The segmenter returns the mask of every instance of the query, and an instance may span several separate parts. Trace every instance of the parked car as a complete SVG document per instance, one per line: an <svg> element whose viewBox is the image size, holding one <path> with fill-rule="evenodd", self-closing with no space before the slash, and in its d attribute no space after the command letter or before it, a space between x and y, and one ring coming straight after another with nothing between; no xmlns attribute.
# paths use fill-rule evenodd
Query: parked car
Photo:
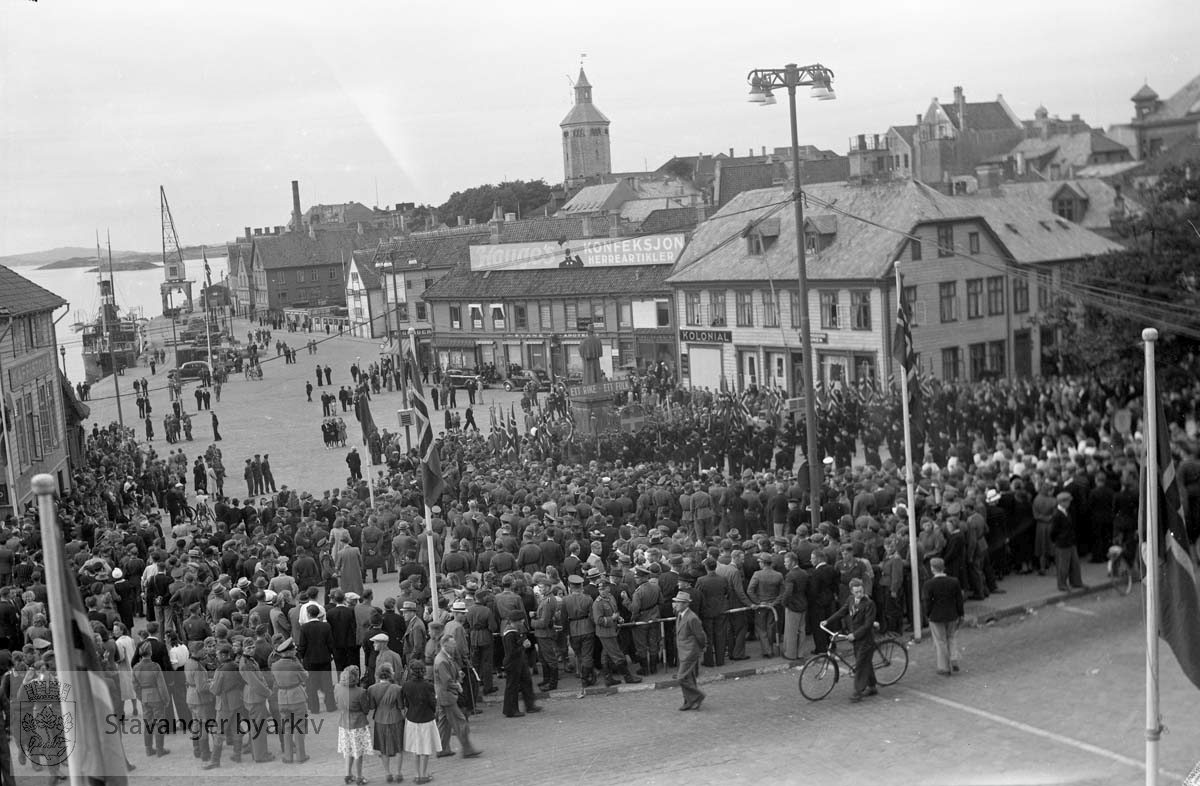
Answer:
<svg viewBox="0 0 1200 786"><path fill-rule="evenodd" d="M446 379L451 387L462 389L467 387L467 380L474 379L479 389L486 387L482 376L464 368L450 367L443 372L443 379Z"/></svg>
<svg viewBox="0 0 1200 786"><path fill-rule="evenodd" d="M184 363L177 369L178 377L181 381L192 379L202 379L207 373L207 363L202 361L189 361Z"/></svg>
<svg viewBox="0 0 1200 786"><path fill-rule="evenodd" d="M509 375L503 384L506 391L523 390L530 381L536 382L539 391L548 391L552 388L549 376L545 371L540 369L526 370L513 367L510 371Z"/></svg>

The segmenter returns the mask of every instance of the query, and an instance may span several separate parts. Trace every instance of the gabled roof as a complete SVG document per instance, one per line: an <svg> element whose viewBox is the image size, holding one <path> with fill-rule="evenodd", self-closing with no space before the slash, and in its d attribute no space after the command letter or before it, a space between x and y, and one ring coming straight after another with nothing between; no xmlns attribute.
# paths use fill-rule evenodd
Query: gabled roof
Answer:
<svg viewBox="0 0 1200 786"><path fill-rule="evenodd" d="M1147 82L1131 97L1131 101L1143 101L1158 99L1158 93L1150 87Z"/></svg>
<svg viewBox="0 0 1200 786"><path fill-rule="evenodd" d="M500 242L505 243L570 240L602 236L606 236L610 233L611 221L607 214L600 214L591 216L555 216L524 219L513 222L504 222L500 229ZM588 232L583 231L585 221L588 226Z"/></svg>
<svg viewBox="0 0 1200 786"><path fill-rule="evenodd" d="M1139 121L1143 123L1177 120L1194 116L1200 115L1200 74L1186 84L1179 90L1161 103L1158 108Z"/></svg>
<svg viewBox="0 0 1200 786"><path fill-rule="evenodd" d="M1102 231L1111 228L1111 213L1116 207L1117 190L1105 181L1097 178L1078 178L1073 180L1014 182L1006 182L998 188L1000 194L1018 202L1028 204L1036 208L1052 211L1053 205L1052 200L1065 188L1078 195L1079 199L1084 200L1085 211L1082 216L1077 216L1074 223L1094 231ZM1126 211L1138 212L1141 206L1131 199L1131 189L1126 189L1121 193Z"/></svg>
<svg viewBox="0 0 1200 786"><path fill-rule="evenodd" d="M503 299L523 299L586 296L603 293L607 296L642 295L668 290L665 280L672 270L671 265L638 265L634 266L606 266L528 270L497 270L474 272L461 266L438 281L421 295L424 300Z"/></svg>
<svg viewBox="0 0 1200 786"><path fill-rule="evenodd" d="M634 190L624 181L585 186L559 209L558 213L564 215L590 213L602 213L620 208L626 201L636 198Z"/></svg>
<svg viewBox="0 0 1200 786"><path fill-rule="evenodd" d="M373 254L367 249L356 251L352 263L355 271L359 273L360 282L363 288L368 290L381 289L381 280L373 263Z"/></svg>
<svg viewBox="0 0 1200 786"><path fill-rule="evenodd" d="M1074 224L1060 220L1046 207L1035 206L1020 198L990 197L949 197L915 180L862 185L818 184L803 189L809 198L805 217L817 221L837 215L835 241L818 253L806 256L809 280L878 280L891 276L891 264L906 241L903 235L918 225L948 221L977 221L991 228L1018 264L1078 259L1119 249L1118 245ZM792 280L795 274L796 242L793 210L783 205L790 193L785 189L775 188L744 192L696 230L667 283L680 284L726 281ZM760 256L749 256L745 242L725 242L743 232L748 222L768 215L773 209L782 224L778 240Z"/></svg>
<svg viewBox="0 0 1200 786"><path fill-rule="evenodd" d="M1020 153L1029 158L1046 158L1045 165L1056 164L1064 168L1070 166L1078 169L1088 165L1093 155L1102 153L1121 152L1128 154L1128 148L1112 139L1099 130L1092 130L1069 134L1057 134L1044 138L1025 138L1010 151L1009 156Z"/></svg>
<svg viewBox="0 0 1200 786"><path fill-rule="evenodd" d="M743 192L756 189L766 188L788 177L788 168L781 162L765 162L760 159L749 163L733 163L732 158L717 163L714 185L714 200L718 206L723 206Z"/></svg>
<svg viewBox="0 0 1200 786"><path fill-rule="evenodd" d="M968 102L964 104L968 128L972 130L982 130L1019 129L1023 126L1014 120L1001 102L997 101L989 102ZM953 103L942 103L942 108L955 126L961 130L963 126L959 116L957 105Z"/></svg>
<svg viewBox="0 0 1200 786"><path fill-rule="evenodd" d="M890 130L894 130L910 147L913 145L919 127L916 125L899 125L892 126Z"/></svg>
<svg viewBox="0 0 1200 786"><path fill-rule="evenodd" d="M317 229L313 238L306 232L290 232L277 235L254 237L253 242L253 253L258 256L265 270L272 270L319 266L343 266L352 257L355 250L375 245L380 237L386 236L386 231L367 229L361 234L352 230L323 230Z"/></svg>
<svg viewBox="0 0 1200 786"><path fill-rule="evenodd" d="M692 229L699 223L701 211L709 208L694 206L686 207L659 209L651 212L642 222L638 230L639 234L653 234Z"/></svg>
<svg viewBox="0 0 1200 786"><path fill-rule="evenodd" d="M626 202L621 206L620 213L621 220L633 223L640 223L653 212L664 209L683 208L691 206L696 198L691 195L679 196L635 199Z"/></svg>
<svg viewBox="0 0 1200 786"><path fill-rule="evenodd" d="M9 268L0 265L0 313L7 311L10 316L16 316L53 310L68 303L65 299L25 278Z"/></svg>

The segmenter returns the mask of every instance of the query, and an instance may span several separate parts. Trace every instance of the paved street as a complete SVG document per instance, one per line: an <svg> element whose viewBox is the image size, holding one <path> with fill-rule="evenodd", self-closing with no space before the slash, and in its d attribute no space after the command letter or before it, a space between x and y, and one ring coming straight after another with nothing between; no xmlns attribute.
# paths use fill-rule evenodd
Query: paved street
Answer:
<svg viewBox="0 0 1200 786"><path fill-rule="evenodd" d="M998 786L1002 784L1079 784L1113 786L1142 782L1143 640L1138 598L1103 592L1017 620L963 632L963 673L951 679L934 675L929 640L912 648L910 669L902 683L859 705L848 704L850 685L841 682L825 702L809 703L798 694L794 671L706 685L708 698L701 712L678 713L678 690L644 691L613 696L547 700L542 715L504 720L495 704L472 721L475 741L486 753L478 760L444 759L432 763L435 782L558 786L566 780L670 785L762 782L860 784L885 772L891 784ZM126 747L137 767L133 783L246 783L246 779L285 778L299 785L339 782L343 765L336 753L336 716L322 715L323 727L310 743L311 761L301 767L279 763L230 765L201 777L184 738L170 740L168 758L146 760L139 740L128 739ZM1194 693L1165 647L1162 657L1162 714L1169 730L1161 744L1162 784L1178 783L1200 756L1200 718ZM383 783L381 766L373 759L365 765L370 783ZM408 781L413 775L411 757L404 765ZM21 783L46 783L39 775Z"/></svg>
<svg viewBox="0 0 1200 786"><path fill-rule="evenodd" d="M242 475L245 460L257 453L269 453L276 485L310 491L319 496L323 490L342 487L349 473L344 458L354 445L364 457L364 475L369 456L361 445L361 431L351 411L343 413L337 405L337 415L346 421L348 438L346 449L325 450L320 429L322 417L320 393L331 389L314 387L312 403L306 402L305 381L314 380L316 363L331 366L334 395L342 385L352 386L349 367L359 357L365 364L378 359L378 341L357 338L277 331L263 362L264 379L248 382L243 375L232 374L222 390L221 402L212 401L212 410L219 415L222 451L228 475L227 492L244 496L246 490ZM151 377L147 366L129 370L120 380L124 420L144 439L144 424L138 421L131 381L145 377L150 379L156 452L162 457L181 447L191 462L212 443L211 420L208 411L197 412L193 393L198 383L186 382L183 392L184 409L192 415L194 441L169 445L163 437L162 419L170 410L164 370ZM92 387L92 421L106 424L118 420L111 377ZM501 387L483 390L485 403L475 406L475 419L485 434L489 429L489 406L503 406L506 413L514 404L519 414L520 393L506 393ZM400 392L385 392L371 399L372 414L379 426L398 433L396 410L404 406ZM298 348L297 363L287 364L273 353L275 337ZM244 341L250 324L244 320L234 320L234 333ZM310 338L320 340L317 355L309 355L303 346ZM464 414L467 404L466 390L457 391L458 413ZM443 411L432 413L436 433L443 432Z"/></svg>

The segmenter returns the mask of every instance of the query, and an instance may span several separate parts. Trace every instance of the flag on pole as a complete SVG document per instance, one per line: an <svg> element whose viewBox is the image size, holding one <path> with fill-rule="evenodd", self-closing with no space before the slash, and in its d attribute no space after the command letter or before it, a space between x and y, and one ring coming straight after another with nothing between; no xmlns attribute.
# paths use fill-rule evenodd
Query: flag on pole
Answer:
<svg viewBox="0 0 1200 786"><path fill-rule="evenodd" d="M1160 394L1155 402L1157 425L1157 443L1155 447L1158 459L1159 480L1159 525L1163 533L1160 597L1160 634L1172 649L1184 673L1193 684L1200 688L1200 583L1198 579L1195 550L1186 531L1186 498L1182 495L1169 442L1169 434ZM1164 389L1160 377L1158 381L1160 391Z"/></svg>
<svg viewBox="0 0 1200 786"><path fill-rule="evenodd" d="M202 251L204 266L204 270L206 282L206 288L211 290L212 284L212 272L206 254L206 249Z"/></svg>
<svg viewBox="0 0 1200 786"><path fill-rule="evenodd" d="M369 444L370 437L378 431L377 426L373 418L369 405L369 401L365 395L359 395L355 401L355 415L361 426L362 430L362 440L364 445Z"/></svg>
<svg viewBox="0 0 1200 786"><path fill-rule="evenodd" d="M916 353L914 349L908 309L903 299L903 285L897 287L898 293L896 324L893 343L893 355L902 368L907 379L909 406L909 415L913 433L914 455L920 452L917 446L922 445L924 430L923 399L921 393L921 383Z"/></svg>
<svg viewBox="0 0 1200 786"><path fill-rule="evenodd" d="M438 504L446 488L442 475L439 451L435 439L417 362L410 349L406 361L409 372L409 403L417 418L417 435L418 455L421 462L422 484L425 506L432 507Z"/></svg>

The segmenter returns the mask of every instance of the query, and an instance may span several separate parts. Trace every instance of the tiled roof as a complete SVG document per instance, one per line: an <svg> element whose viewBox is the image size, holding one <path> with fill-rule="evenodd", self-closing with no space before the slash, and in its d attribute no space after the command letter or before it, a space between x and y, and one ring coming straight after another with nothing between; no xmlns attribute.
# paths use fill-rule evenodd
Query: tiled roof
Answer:
<svg viewBox="0 0 1200 786"><path fill-rule="evenodd" d="M1131 97L1131 101L1153 100L1158 98L1158 94L1146 83Z"/></svg>
<svg viewBox="0 0 1200 786"><path fill-rule="evenodd" d="M393 262L404 264L415 259L420 267L434 269L448 269L460 264L468 264L470 257L469 246L479 243L487 243L491 230L485 225L475 225L470 232L458 231L440 231L416 233L408 237L391 239L356 252L355 259L365 263L368 267L377 262Z"/></svg>
<svg viewBox="0 0 1200 786"><path fill-rule="evenodd" d="M1047 208L1027 204L1025 199L949 197L915 180L866 185L820 184L804 187L809 198L805 216L819 221L821 216L838 216L835 241L819 253L807 255L808 277L813 280L876 280L890 275L891 265L904 241L903 235L918 225L946 220L980 218L992 227L1018 263L1043 262L1079 258L1121 248L1091 232L1065 221L1065 228ZM796 242L793 211L784 205L773 214L781 223L777 241L761 256L749 256L744 242L724 243L739 234L753 221L788 199L789 192L781 187L744 192L696 230L677 263L668 283L679 284L724 281L790 280L795 274ZM1016 232L1004 230L1006 224L1014 225ZM854 217L870 219L871 225Z"/></svg>
<svg viewBox="0 0 1200 786"><path fill-rule="evenodd" d="M563 214L604 212L610 209L617 209L625 200L633 196L631 189L622 182L615 182L588 186L584 187L559 209L559 213Z"/></svg>
<svg viewBox="0 0 1200 786"><path fill-rule="evenodd" d="M313 238L306 232L297 233L292 232L268 236L255 237L253 241L254 250L261 260L265 269L272 270L316 266L343 265L352 257L355 250L372 246L387 234L386 230L365 229L363 233L351 230L318 230Z"/></svg>
<svg viewBox="0 0 1200 786"><path fill-rule="evenodd" d="M52 310L68 303L65 299L25 278L9 268L0 265L0 312L7 311L10 316L15 316Z"/></svg>
<svg viewBox="0 0 1200 786"><path fill-rule="evenodd" d="M1116 189L1104 181L1097 178L1079 178L1070 180L1005 183L999 187L1000 194L1014 201L1048 211L1053 210L1052 200L1064 187L1073 190L1087 200L1085 213L1073 222L1087 229L1098 230L1108 229L1111 225L1110 213L1115 209ZM1131 190L1127 189L1122 193L1126 210L1140 211L1140 206L1130 200Z"/></svg>
<svg viewBox="0 0 1200 786"><path fill-rule="evenodd" d="M642 222L639 228L639 234L651 234L684 230L691 230L698 224L701 210L708 209L694 206L677 208L659 209L652 212Z"/></svg>
<svg viewBox="0 0 1200 786"><path fill-rule="evenodd" d="M1128 151L1126 147L1108 137L1102 131L1093 130L1070 134L1059 134L1050 136L1044 139L1032 138L1023 140L1010 151L1009 156L1020 153L1029 158L1045 158L1044 167L1055 163L1064 168L1068 166L1079 168L1087 166L1093 154L1102 153Z"/></svg>
<svg viewBox="0 0 1200 786"><path fill-rule="evenodd" d="M1163 102L1157 110L1144 118L1139 122L1146 123L1180 119L1191 116L1200 115L1200 74Z"/></svg>
<svg viewBox="0 0 1200 786"><path fill-rule="evenodd" d="M901 138L912 147L918 129L918 125L897 125L899 126L891 126Z"/></svg>
<svg viewBox="0 0 1200 786"><path fill-rule="evenodd" d="M569 240L609 235L611 227L610 217L606 215L587 216L543 217L524 219L513 222L505 222L500 229L500 241L503 243ZM590 233L583 232L585 220L588 224Z"/></svg>
<svg viewBox="0 0 1200 786"><path fill-rule="evenodd" d="M691 195L680 196L636 199L625 202L620 209L621 220L635 223L640 223L653 212L664 209L688 207L695 198Z"/></svg>
<svg viewBox="0 0 1200 786"><path fill-rule="evenodd" d="M1013 119L999 101L965 103L965 110L968 128L972 130L988 130L1021 128L1020 123L1014 123ZM957 104L951 103L942 103L942 108L957 128L962 128L961 120L958 116Z"/></svg>
<svg viewBox="0 0 1200 786"><path fill-rule="evenodd" d="M849 158L845 156L839 156L835 158L801 160L801 184L840 182L848 180L850 176Z"/></svg>
<svg viewBox="0 0 1200 786"><path fill-rule="evenodd" d="M732 163L728 160L718 162L714 187L714 201L722 207L743 192L756 189L766 188L787 177L787 168L781 163L768 163L758 160L751 163Z"/></svg>
<svg viewBox="0 0 1200 786"><path fill-rule="evenodd" d="M373 254L366 250L355 251L355 268L359 274L361 283L364 289L372 290L381 288L381 280L372 261Z"/></svg>
<svg viewBox="0 0 1200 786"><path fill-rule="evenodd" d="M634 266L605 266L574 268L554 268L531 270L510 270L473 272L463 267L457 268L437 282L421 296L424 300L501 299L523 299L586 296L602 292L607 296L636 295L668 290L665 280L672 270L672 265L638 265Z"/></svg>
<svg viewBox="0 0 1200 786"><path fill-rule="evenodd" d="M575 103L559 125L564 126L584 124L609 124L607 117L590 102Z"/></svg>

